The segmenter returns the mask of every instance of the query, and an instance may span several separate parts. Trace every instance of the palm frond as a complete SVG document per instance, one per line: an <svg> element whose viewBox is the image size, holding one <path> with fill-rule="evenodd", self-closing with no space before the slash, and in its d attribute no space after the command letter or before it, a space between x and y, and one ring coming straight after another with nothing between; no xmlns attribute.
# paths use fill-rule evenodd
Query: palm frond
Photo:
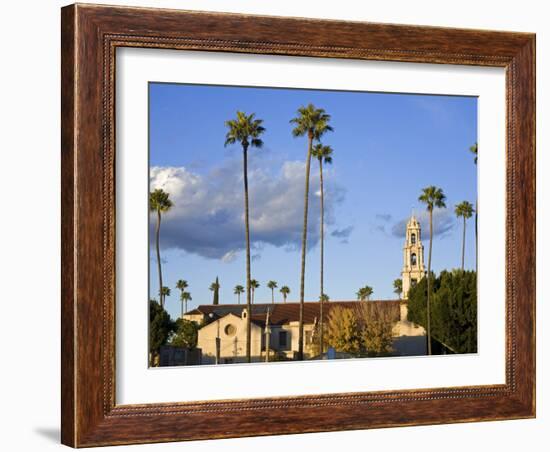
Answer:
<svg viewBox="0 0 550 452"><path fill-rule="evenodd" d="M169 194L162 189L158 188L151 192L149 198L149 207L151 211L155 211L164 212L169 211L173 204L169 197Z"/></svg>

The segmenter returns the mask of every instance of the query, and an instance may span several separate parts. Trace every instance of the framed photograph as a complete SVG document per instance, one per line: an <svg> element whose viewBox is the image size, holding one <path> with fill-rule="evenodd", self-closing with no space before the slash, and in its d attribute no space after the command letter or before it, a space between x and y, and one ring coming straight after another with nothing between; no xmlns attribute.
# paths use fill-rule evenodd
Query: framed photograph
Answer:
<svg viewBox="0 0 550 452"><path fill-rule="evenodd" d="M76 4L62 8L62 443L79 447L524 418L535 417L535 38L534 34Z"/></svg>

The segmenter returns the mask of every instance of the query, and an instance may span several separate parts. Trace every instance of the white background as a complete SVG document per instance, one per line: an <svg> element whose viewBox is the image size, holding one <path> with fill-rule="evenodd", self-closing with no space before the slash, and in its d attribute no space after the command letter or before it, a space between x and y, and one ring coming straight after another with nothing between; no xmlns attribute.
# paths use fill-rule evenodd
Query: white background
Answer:
<svg viewBox="0 0 550 452"><path fill-rule="evenodd" d="M354 61L260 55L215 54L211 52L187 52L153 49L126 49L117 50L117 115L116 119L117 167L117 343L117 403L123 404L242 398L436 387L499 384L505 383L504 339L505 295L504 286L505 230L505 78L503 68ZM345 90L470 95L478 95L479 144L484 150L479 159L479 204L484 207L479 223L479 270L481 275L478 293L479 353L466 355L303 362L210 367L211 366L149 369L145 365L147 348L147 316L148 264L147 248L148 234L147 199L148 183L147 86L150 81L313 88L327 88Z"/></svg>
<svg viewBox="0 0 550 452"><path fill-rule="evenodd" d="M2 258L2 365L0 373L0 419L2 427L1 448L12 451L42 451L59 449L59 334L59 189L59 9L62 1L6 2L2 8L2 68L0 72L1 137L3 212L1 230L4 243L0 251ZM178 1L117 1L122 4L283 15L525 31L537 32L537 56L538 210L537 231L548 231L550 227L548 209L550 193L550 178L542 179L550 164L547 150L550 133L542 124L549 125L550 33L547 27L549 15L543 8L546 2L532 0L514 1L470 1L454 2L401 0L382 2L283 0L264 2L258 0ZM549 318L550 312L542 285L549 266L542 258L544 253L550 252L548 234L539 233L538 240L538 317L538 418L531 420L374 430L141 446L120 447L115 450L272 451L285 449L347 450L366 449L394 451L405 447L412 451L460 451L487 448L499 451L546 450L550 418L548 411L548 335L542 328L542 318Z"/></svg>

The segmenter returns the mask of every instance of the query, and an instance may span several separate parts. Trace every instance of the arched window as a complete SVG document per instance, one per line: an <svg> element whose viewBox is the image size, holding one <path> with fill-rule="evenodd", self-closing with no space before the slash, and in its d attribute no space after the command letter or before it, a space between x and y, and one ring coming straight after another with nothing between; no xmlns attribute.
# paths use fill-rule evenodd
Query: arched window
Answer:
<svg viewBox="0 0 550 452"><path fill-rule="evenodd" d="M415 233L412 233L411 236L411 244L414 244L412 245L416 244L416 237Z"/></svg>
<svg viewBox="0 0 550 452"><path fill-rule="evenodd" d="M411 254L411 264L412 266L416 266L417 262L417 257L415 253Z"/></svg>

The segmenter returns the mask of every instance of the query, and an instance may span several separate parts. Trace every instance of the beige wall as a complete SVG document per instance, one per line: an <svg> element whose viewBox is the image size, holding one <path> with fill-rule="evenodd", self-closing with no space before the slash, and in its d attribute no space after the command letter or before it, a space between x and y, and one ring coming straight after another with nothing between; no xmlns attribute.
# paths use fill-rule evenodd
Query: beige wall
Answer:
<svg viewBox="0 0 550 452"><path fill-rule="evenodd" d="M198 342L197 346L202 349L203 363L214 363L216 354L216 338L220 337L220 355L221 363L232 361L241 362L245 360L246 354L246 320L233 314L229 314L217 320L216 320L200 329L198 333ZM262 336L263 330L258 326L252 323L251 328L251 356L259 358L261 351ZM234 332L230 331L234 328Z"/></svg>
<svg viewBox="0 0 550 452"><path fill-rule="evenodd" d="M424 328L411 322L407 321L408 305L407 301L400 303L400 321L395 324L393 329L393 333L394 337L401 336L425 336L426 332Z"/></svg>
<svg viewBox="0 0 550 452"><path fill-rule="evenodd" d="M200 325L203 321L204 319L204 315L202 314L184 314L183 317L183 319L195 322Z"/></svg>
<svg viewBox="0 0 550 452"><path fill-rule="evenodd" d="M246 358L246 320L233 314L229 314L201 328L198 333L198 342L197 347L202 350L202 364L215 363L216 351L216 338L220 337L220 363L237 362L243 362ZM288 358L293 358L294 353L298 351L298 322L293 322L282 326L270 326L271 331L269 341L269 348ZM251 361L260 361L265 359L265 332L264 328L252 323L251 328ZM282 330L287 332L287 347L281 347L279 340L279 334ZM305 324L304 329L304 336L311 334L313 328L313 324ZM306 359L311 356L310 347L306 344L304 351Z"/></svg>

